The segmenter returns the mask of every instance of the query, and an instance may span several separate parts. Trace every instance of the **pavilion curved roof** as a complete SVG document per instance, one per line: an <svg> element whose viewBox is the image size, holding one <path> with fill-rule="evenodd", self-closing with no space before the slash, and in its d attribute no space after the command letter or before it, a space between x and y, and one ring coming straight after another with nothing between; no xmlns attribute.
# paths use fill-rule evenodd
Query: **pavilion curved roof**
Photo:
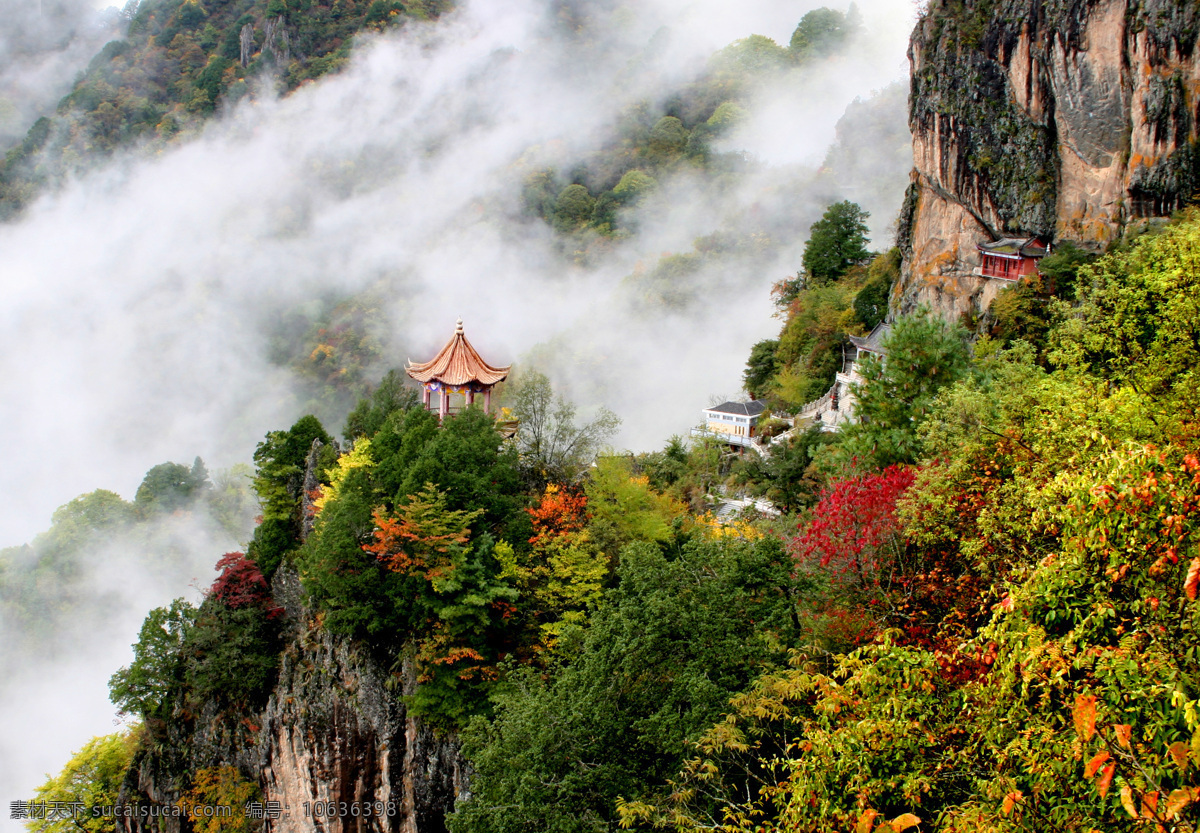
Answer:
<svg viewBox="0 0 1200 833"><path fill-rule="evenodd" d="M417 364L409 360L405 369L410 377L422 383L436 381L446 385L456 386L476 382L485 385L493 385L505 379L511 367L494 367L485 362L465 337L463 330L463 321L458 319L454 336L431 361Z"/></svg>
<svg viewBox="0 0 1200 833"><path fill-rule="evenodd" d="M994 242L977 244L977 248L984 253L1012 257L1021 256L1025 257L1040 258L1046 256L1049 252L1047 245L1039 238L1035 236L1027 238L1002 238Z"/></svg>

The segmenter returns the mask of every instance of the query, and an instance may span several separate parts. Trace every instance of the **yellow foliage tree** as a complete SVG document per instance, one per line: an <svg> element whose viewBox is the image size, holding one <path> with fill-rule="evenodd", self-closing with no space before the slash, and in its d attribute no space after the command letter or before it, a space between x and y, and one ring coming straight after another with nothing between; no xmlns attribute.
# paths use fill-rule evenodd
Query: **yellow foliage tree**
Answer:
<svg viewBox="0 0 1200 833"><path fill-rule="evenodd" d="M182 797L180 804L190 818L195 833L253 833L262 823L246 814L246 805L260 797L259 787L242 776L236 767L229 766L199 769L194 775L191 789Z"/></svg>
<svg viewBox="0 0 1200 833"><path fill-rule="evenodd" d="M137 745L139 730L120 732L92 739L69 760L57 777L50 778L36 790L35 801L40 804L75 805L78 809L65 818L32 819L26 823L29 830L38 833L100 833L113 830L113 818L97 812L97 808L110 807L116 803L119 790Z"/></svg>
<svg viewBox="0 0 1200 833"><path fill-rule="evenodd" d="M320 488L320 495L315 498L313 505L318 516L325 506L338 498L341 488L351 471L362 468L369 469L374 467L375 461L372 455L370 439L360 438L351 450L339 457L336 468L332 469L329 474L330 484Z"/></svg>

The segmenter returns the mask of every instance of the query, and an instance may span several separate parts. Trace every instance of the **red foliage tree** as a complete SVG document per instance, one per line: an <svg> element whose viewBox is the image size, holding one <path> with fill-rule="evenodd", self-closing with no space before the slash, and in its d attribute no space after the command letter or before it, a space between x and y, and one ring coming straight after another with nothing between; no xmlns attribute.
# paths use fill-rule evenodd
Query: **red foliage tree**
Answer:
<svg viewBox="0 0 1200 833"><path fill-rule="evenodd" d="M252 606L271 607L271 597L268 583L255 561L241 552L232 552L224 554L215 567L221 573L210 589L211 594L231 609Z"/></svg>
<svg viewBox="0 0 1200 833"><path fill-rule="evenodd" d="M842 480L825 492L813 511L812 518L791 542L790 549L799 570L815 574L824 573L829 583L827 598L818 612L842 638L858 643L873 632L883 611L878 606L888 602L887 593L893 586L904 545L896 513L897 502L914 481L914 470L892 465L883 471Z"/></svg>
<svg viewBox="0 0 1200 833"><path fill-rule="evenodd" d="M365 551L374 554L393 571L423 577L431 582L448 577L453 571L453 553L468 543L470 535L470 524L482 514L482 510L449 510L446 505L446 496L429 483L419 494L408 496L408 503L398 507L395 516L391 516L381 507L374 510L373 517L376 527L373 534L374 542L361 547Z"/></svg>
<svg viewBox="0 0 1200 833"><path fill-rule="evenodd" d="M913 483L914 471L898 466L891 466L878 473L865 475L840 481L824 494L814 510L813 519L793 541L793 557L802 564L811 566L815 564L854 575L864 582L878 581L879 573L899 552L903 545L896 517L896 502Z"/></svg>

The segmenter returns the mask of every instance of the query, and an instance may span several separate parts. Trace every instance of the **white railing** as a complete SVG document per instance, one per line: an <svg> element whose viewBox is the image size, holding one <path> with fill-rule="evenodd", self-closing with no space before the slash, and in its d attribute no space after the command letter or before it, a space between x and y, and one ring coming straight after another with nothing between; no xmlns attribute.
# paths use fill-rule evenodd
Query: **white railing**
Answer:
<svg viewBox="0 0 1200 833"><path fill-rule="evenodd" d="M831 410L837 388L837 382L832 386L823 396L804 405L797 414L797 418L811 418L827 410Z"/></svg>
<svg viewBox="0 0 1200 833"><path fill-rule="evenodd" d="M701 437L712 438L718 440L723 443L747 447L754 447L757 438L734 434L728 434L723 432L713 431L703 427L696 427L691 430L691 435Z"/></svg>

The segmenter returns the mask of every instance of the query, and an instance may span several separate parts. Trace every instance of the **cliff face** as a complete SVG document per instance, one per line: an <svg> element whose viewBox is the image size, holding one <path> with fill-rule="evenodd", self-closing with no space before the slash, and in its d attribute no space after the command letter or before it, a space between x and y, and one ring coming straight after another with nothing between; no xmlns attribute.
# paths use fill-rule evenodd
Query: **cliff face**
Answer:
<svg viewBox="0 0 1200 833"><path fill-rule="evenodd" d="M1200 62L1196 54L1200 4L1175 0L934 0L913 31L910 48L911 69L910 124L913 135L914 169L900 224L899 243L905 257L892 308L905 312L923 303L949 318L984 310L1004 284L972 273L981 265L975 244L1001 236L1040 235L1100 248L1115 239L1130 222L1169 214L1200 188L1200 152L1197 145L1200 96Z"/></svg>
<svg viewBox="0 0 1200 833"><path fill-rule="evenodd" d="M274 690L260 716L232 718L214 709L167 727L165 740L142 753L128 776L120 804L174 805L180 798L187 779L180 776L206 767L234 765L244 772L259 773L263 801L278 801L284 810L280 818L268 821L264 831L280 833L320 830L329 833L438 833L445 830L445 817L467 790L467 769L454 738L440 737L406 711L396 694L411 692L417 681L408 667L395 678L361 650L312 625L302 603L303 594L295 573L284 565L272 582L273 599L284 607L291 630ZM393 812L371 817L319 817L313 809L316 802L375 803L391 804ZM179 819L124 819L119 827L125 833L182 833Z"/></svg>

